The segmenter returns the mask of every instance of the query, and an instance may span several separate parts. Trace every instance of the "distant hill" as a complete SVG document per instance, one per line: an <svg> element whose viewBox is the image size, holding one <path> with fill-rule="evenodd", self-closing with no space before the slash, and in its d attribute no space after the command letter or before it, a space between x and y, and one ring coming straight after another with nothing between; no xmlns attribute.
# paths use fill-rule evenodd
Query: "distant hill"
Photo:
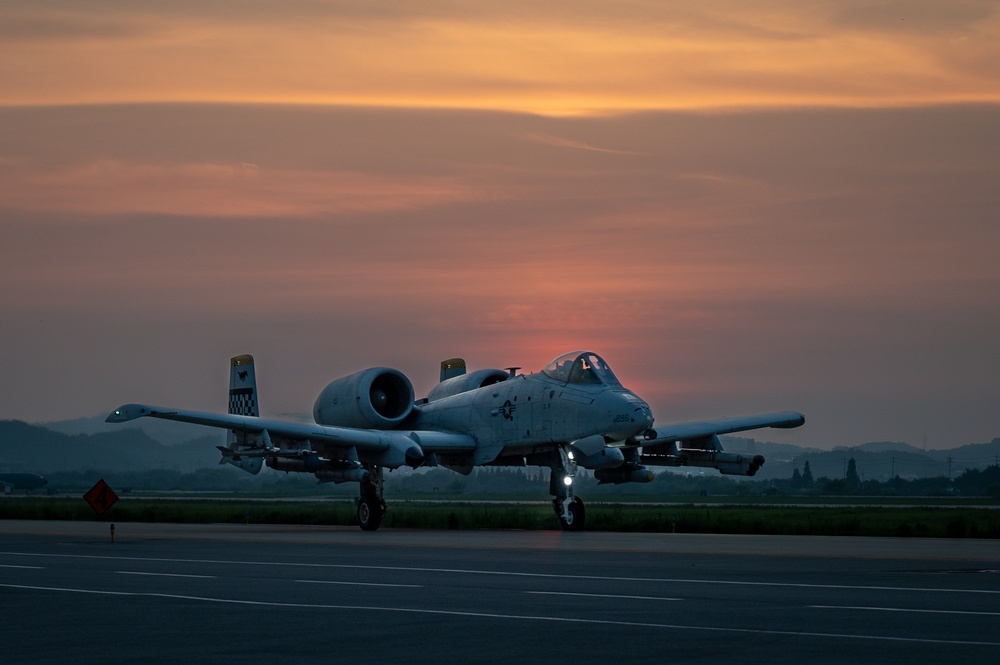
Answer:
<svg viewBox="0 0 1000 665"><path fill-rule="evenodd" d="M153 418L140 418L126 425L105 422L106 414L92 417L50 422L37 423L38 426L57 432L70 435L89 434L96 434L108 432L119 432L124 428L140 430L158 442L169 445L188 442L194 439L214 435L224 444L225 435L218 429Z"/></svg>
<svg viewBox="0 0 1000 665"><path fill-rule="evenodd" d="M122 431L123 427L141 430L151 438L163 444L174 445L208 437L215 437L219 439L215 446L225 442L225 435L223 431L215 428L155 418L142 418L131 421L126 425L105 422L106 413L95 417L36 423L32 424L54 431L70 435L85 434L93 434ZM311 414L296 414L281 414L280 417L300 422L312 422Z"/></svg>
<svg viewBox="0 0 1000 665"><path fill-rule="evenodd" d="M192 440L185 443L167 446L153 439L139 429L124 427L113 432L69 435L19 421L0 421L0 470L43 474L61 471L79 471L92 469L106 471L136 471L154 469L173 469L186 472L216 465L220 455L214 446L225 440L218 435Z"/></svg>
<svg viewBox="0 0 1000 665"><path fill-rule="evenodd" d="M949 450L922 450L904 443L880 442L867 443L854 447L838 447L831 451L805 448L787 444L775 444L736 437L721 437L725 449L732 452L764 455L767 461L757 475L758 479L790 478L795 468L802 471L807 460L814 478L826 477L831 479L844 477L848 461L854 458L861 480L887 481L896 475L904 479L945 476L955 477L967 469L983 469L996 463L1000 455L1000 437L987 444L970 444Z"/></svg>
<svg viewBox="0 0 1000 665"><path fill-rule="evenodd" d="M855 447L870 452L902 451L920 454L928 452L904 442L881 441L883 442L871 442L865 443Z"/></svg>
<svg viewBox="0 0 1000 665"><path fill-rule="evenodd" d="M92 469L126 471L170 469L184 472L217 466L219 457L215 446L225 443L225 433L221 430L146 418L123 425L105 424L102 417L50 423L44 426L15 421L0 421L0 471L43 473ZM983 469L1000 459L1000 438L984 444L972 444L949 450L921 450L905 443L875 442L828 451L738 437L722 437L724 448L730 452L764 455L767 461L754 479L790 479L795 469L802 471L807 460L814 478L843 478L849 458L854 458L861 480L887 481L895 474L904 479L945 476L956 477L967 469Z"/></svg>

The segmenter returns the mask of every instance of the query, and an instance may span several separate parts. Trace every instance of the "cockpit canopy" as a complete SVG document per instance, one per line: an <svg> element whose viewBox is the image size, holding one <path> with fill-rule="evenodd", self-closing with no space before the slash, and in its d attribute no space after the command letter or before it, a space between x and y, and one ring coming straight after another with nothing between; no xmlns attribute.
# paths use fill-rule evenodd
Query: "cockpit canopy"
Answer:
<svg viewBox="0 0 1000 665"><path fill-rule="evenodd" d="M587 351L573 351L557 358L551 362L542 370L545 375L555 380L572 384L606 385L620 388L621 384L606 362L597 354Z"/></svg>

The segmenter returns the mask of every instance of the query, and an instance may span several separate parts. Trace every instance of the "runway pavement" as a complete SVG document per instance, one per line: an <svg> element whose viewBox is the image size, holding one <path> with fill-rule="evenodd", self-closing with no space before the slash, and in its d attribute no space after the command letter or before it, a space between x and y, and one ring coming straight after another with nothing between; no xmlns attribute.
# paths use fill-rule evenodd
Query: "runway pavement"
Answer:
<svg viewBox="0 0 1000 665"><path fill-rule="evenodd" d="M505 662L590 663L625 660L790 663L856 663L911 659L921 662L998 662L1000 648L1000 541L490 531L472 532L386 530L370 533L339 527L118 524L113 545L107 523L0 521L0 658L7 663L154 662L271 663L280 657L292 662L488 663Z"/></svg>

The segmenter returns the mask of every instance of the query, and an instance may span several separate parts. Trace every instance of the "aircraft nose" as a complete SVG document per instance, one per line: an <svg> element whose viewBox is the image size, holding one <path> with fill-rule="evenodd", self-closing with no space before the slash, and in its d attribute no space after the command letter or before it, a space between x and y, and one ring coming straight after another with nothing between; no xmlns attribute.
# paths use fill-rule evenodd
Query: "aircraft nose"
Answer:
<svg viewBox="0 0 1000 665"><path fill-rule="evenodd" d="M645 431L651 428L654 421L650 407L644 401L635 410L635 418L634 420L639 432Z"/></svg>
<svg viewBox="0 0 1000 665"><path fill-rule="evenodd" d="M613 411L613 422L616 438L625 439L643 432L651 427L653 420L650 408L646 402L631 393L621 393L616 395L616 402Z"/></svg>
<svg viewBox="0 0 1000 665"><path fill-rule="evenodd" d="M643 422L643 430L651 428L653 424L654 420L651 409L646 402L642 402L641 411L641 416L637 418L637 422Z"/></svg>

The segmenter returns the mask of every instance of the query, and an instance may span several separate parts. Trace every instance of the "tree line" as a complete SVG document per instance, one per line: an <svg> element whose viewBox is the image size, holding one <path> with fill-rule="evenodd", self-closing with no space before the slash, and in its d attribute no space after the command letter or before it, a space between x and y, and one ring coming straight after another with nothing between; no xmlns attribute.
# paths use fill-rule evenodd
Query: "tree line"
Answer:
<svg viewBox="0 0 1000 665"><path fill-rule="evenodd" d="M953 479L944 476L910 479L904 479L897 475L885 481L871 480L861 480L854 457L848 460L844 476L840 478L821 477L814 479L808 460L801 471L796 466L790 479L770 481L770 485L777 490L792 493L822 495L905 496L946 496L950 495L1000 498L1000 465L991 465L983 469L967 469Z"/></svg>
<svg viewBox="0 0 1000 665"><path fill-rule="evenodd" d="M847 462L845 476L838 478L814 477L808 461L787 479L753 480L720 475L712 470L687 471L683 469L660 472L653 482L646 484L600 485L589 471L579 470L577 480L577 493L595 498L628 495L644 497L722 495L847 496L951 496L1000 498L1000 466L993 465L981 470L969 469L952 479L943 476L914 479L895 477L885 481L861 480L853 458ZM87 490L101 476L114 487L124 492L227 492L278 495L332 495L355 496L357 484L319 484L312 475L266 471L254 477L228 465L188 472L175 470L117 471L89 470L46 474L49 483L45 490L54 493L70 493ZM467 477L442 468L417 471L399 470L386 473L386 492L391 495L415 495L445 498L461 496L503 495L529 499L545 496L548 488L549 470L534 468L479 467Z"/></svg>

